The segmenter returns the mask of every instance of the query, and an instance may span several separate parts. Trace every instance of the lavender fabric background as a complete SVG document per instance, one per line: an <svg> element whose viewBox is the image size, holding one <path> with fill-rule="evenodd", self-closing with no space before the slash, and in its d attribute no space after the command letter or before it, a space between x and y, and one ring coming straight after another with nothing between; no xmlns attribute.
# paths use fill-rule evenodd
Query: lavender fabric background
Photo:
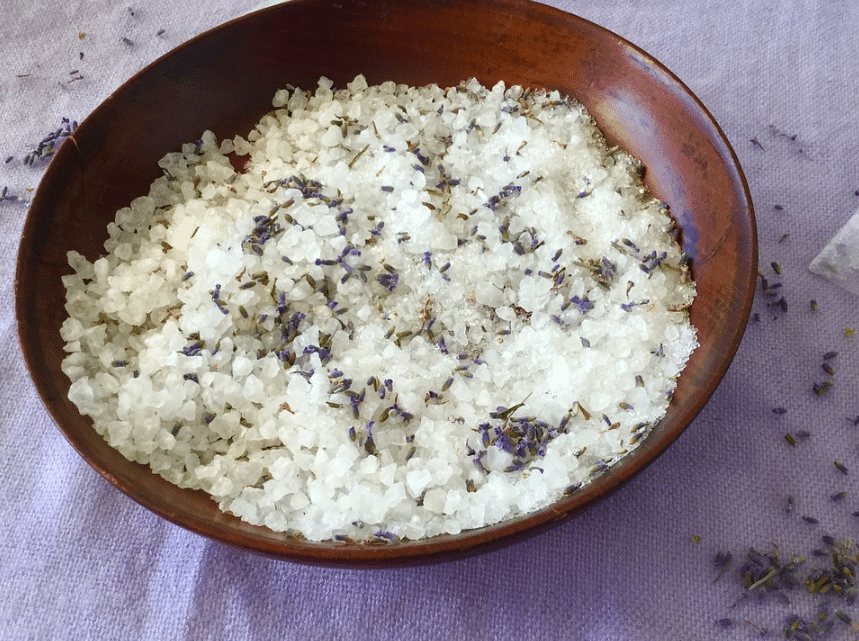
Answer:
<svg viewBox="0 0 859 641"><path fill-rule="evenodd" d="M709 405L665 455L607 501L549 533L493 553L444 565L395 570L359 571L312 568L249 555L199 537L160 519L113 489L72 450L45 412L29 379L18 346L12 293L16 252L29 198L44 168L23 166L23 157L65 117L81 120L134 72L192 36L259 6L261 0L198 0L115 3L108 0L5 0L0 33L0 185L23 200L0 203L0 639L404 639L532 639L635 640L759 638L762 628L778 639L787 614L814 615L815 600L798 592L789 605L744 603L730 609L743 589L729 573L714 583L713 555L722 550L741 557L749 546L808 554L824 534L856 540L859 523L859 428L850 419L859 416L859 335L845 336L845 327L859 328L859 298L807 271L809 262L859 206L859 130L855 105L859 92L859 5L851 0L700 0L553 0L549 3L592 20L639 45L673 71L695 92L722 126L744 168L757 210L761 272L771 283L780 282L787 312L759 290L753 307L760 320L750 323L737 357ZM839 622L829 639L857 639L859 628ZM838 351L831 377L820 368L827 351ZM835 385L823 396L812 393L812 384L830 379ZM792 448L783 436L802 430L811 434ZM728 616L737 623L725 631L715 621ZM784 512L787 495L795 496L795 511ZM833 463L838 459L850 470L845 476ZM859 604L845 610L859 621ZM842 502L830 497L846 490Z"/></svg>

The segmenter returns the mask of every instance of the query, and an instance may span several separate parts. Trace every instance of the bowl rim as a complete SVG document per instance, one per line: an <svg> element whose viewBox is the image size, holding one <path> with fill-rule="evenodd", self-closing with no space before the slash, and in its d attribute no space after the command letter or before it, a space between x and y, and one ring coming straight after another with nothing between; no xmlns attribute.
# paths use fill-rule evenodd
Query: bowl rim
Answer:
<svg viewBox="0 0 859 641"><path fill-rule="evenodd" d="M368 568L420 564L458 559L499 548L554 527L608 496L656 460L693 420L715 390L715 386L677 428L658 435L646 449L640 447L623 459L628 465L615 464L621 473L593 479L573 495L536 511L463 533L382 545L321 542L312 542L285 537L275 540L267 528L248 525L235 534L225 534L223 525L181 511L150 496L142 496L128 480L93 461L85 442L79 441L64 428L54 405L68 399L58 399L41 385L35 373L42 370L42 352L34 341L26 306L32 295L31 276L26 270L45 197L45 186L66 177L62 166L66 158L79 152L79 137L73 133L60 147L48 167L28 211L19 248L15 278L15 300L19 342L24 360L43 403L57 426L69 442L90 465L114 486L138 503L174 524L230 546L276 558L311 564ZM738 193L743 209L748 214L752 267L728 351L712 376L721 381L740 345L750 313L756 281L757 239L753 205L748 185L737 157L726 136L710 112L697 97L676 75L642 49L615 33L582 17L530 0L472 0L471 4L540 16L602 33L649 68L651 74L694 109L709 128L708 134L720 148L719 153L732 177L741 188ZM326 0L292 0L287 3L266 7L223 23L180 44L144 67L124 82L78 126L84 132L88 131L89 123L99 118L113 98L127 91L167 60L249 20L273 19L295 7L324 4ZM376 3L372 5L391 2L401 5L420 4L420 0L380 0ZM369 4L358 0L343 0L343 4ZM237 518L224 515L224 523Z"/></svg>

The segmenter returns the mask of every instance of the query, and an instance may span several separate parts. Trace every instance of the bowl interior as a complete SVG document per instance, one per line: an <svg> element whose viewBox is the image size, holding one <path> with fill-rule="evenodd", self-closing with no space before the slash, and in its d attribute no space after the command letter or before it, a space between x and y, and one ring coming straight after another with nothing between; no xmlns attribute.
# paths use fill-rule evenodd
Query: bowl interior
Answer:
<svg viewBox="0 0 859 641"><path fill-rule="evenodd" d="M191 40L137 74L94 111L57 152L32 203L21 242L16 279L16 301L20 340L27 365L45 405L69 441L90 464L118 488L149 509L190 530L248 550L308 563L371 566L436 561L488 550L542 530L575 513L611 491L655 459L696 416L718 385L740 342L750 311L757 265L755 224L747 185L729 143L707 111L679 80L644 52L614 34L578 17L527 0L476 0L465 2L410 0L295 0L236 20ZM669 206L683 233L684 250L690 255L699 293L690 313L701 342L681 378L667 416L631 455L579 492L544 510L490 527L453 536L383 546L334 543L310 543L247 524L221 512L205 494L177 488L111 449L67 399L69 383L60 366L64 354L59 329L64 319L62 275L70 272L65 254L73 248L92 260L102 254L107 225L118 209L146 191L160 172L156 161L211 128L219 138L247 133L270 107L274 92L288 83L312 90L321 74L342 86L360 72L371 84L391 80L401 83L451 85L473 76L488 86L498 81L557 90L582 101L609 138L645 163L647 186Z"/></svg>

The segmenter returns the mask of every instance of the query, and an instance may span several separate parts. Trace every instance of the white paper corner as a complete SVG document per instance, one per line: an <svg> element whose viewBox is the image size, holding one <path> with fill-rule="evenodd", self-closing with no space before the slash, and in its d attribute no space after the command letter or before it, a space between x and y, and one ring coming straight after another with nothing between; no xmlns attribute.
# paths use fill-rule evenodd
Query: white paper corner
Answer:
<svg viewBox="0 0 859 641"><path fill-rule="evenodd" d="M813 260L809 266L810 271L834 283L859 296L859 211L857 211L835 235Z"/></svg>

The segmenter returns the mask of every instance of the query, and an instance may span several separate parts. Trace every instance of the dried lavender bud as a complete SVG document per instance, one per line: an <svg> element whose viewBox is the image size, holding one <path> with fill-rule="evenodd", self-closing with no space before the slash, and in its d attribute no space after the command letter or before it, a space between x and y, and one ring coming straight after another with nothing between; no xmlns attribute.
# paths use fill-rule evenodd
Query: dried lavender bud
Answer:
<svg viewBox="0 0 859 641"><path fill-rule="evenodd" d="M72 134L77 127L78 123L65 117L61 121L60 127L46 135L26 156L23 164L31 166L37 162L52 157L63 141Z"/></svg>
<svg viewBox="0 0 859 641"><path fill-rule="evenodd" d="M833 382L828 380L820 383L813 383L812 390L818 395L822 395L828 392L833 386Z"/></svg>
<svg viewBox="0 0 859 641"><path fill-rule="evenodd" d="M718 570L718 574L713 581L715 583L731 565L732 559L732 554L729 552L718 552L715 556L713 561L714 565Z"/></svg>

